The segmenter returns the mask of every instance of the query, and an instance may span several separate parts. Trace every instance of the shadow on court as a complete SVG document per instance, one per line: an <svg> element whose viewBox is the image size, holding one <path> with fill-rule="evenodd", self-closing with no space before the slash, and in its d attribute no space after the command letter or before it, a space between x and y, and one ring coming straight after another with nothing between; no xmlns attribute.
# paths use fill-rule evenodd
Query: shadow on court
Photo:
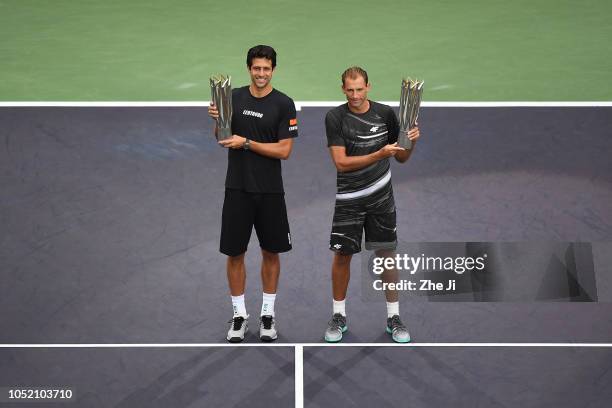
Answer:
<svg viewBox="0 0 612 408"><path fill-rule="evenodd" d="M611 379L611 349L605 348L483 347L445 347L399 348L344 347L340 348L311 348L304 351L305 407L354 407L377 406L386 407L407 406L420 408L445 406L468 407L482 406L491 407L573 407L578 406L607 407L612 394L608 385Z"/></svg>
<svg viewBox="0 0 612 408"><path fill-rule="evenodd" d="M4 367L0 372L0 383L4 386L28 386L67 387L73 391L73 401L62 403L43 402L45 406L130 407L161 407L214 406L241 407L245 405L255 407L279 406L288 407L294 404L294 367L293 348L288 347L262 348L220 348L209 347L197 349L159 348L141 349L1 349L0 355ZM31 406L19 401L13 406Z"/></svg>

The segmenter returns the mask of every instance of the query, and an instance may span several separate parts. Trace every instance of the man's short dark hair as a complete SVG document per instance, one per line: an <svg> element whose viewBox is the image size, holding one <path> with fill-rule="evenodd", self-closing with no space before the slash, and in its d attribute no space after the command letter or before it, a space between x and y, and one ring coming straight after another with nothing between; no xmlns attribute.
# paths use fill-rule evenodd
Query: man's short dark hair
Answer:
<svg viewBox="0 0 612 408"><path fill-rule="evenodd" d="M275 50L271 47L266 45L258 45L253 47L248 51L247 58L247 65L249 68L252 66L252 62L254 58L265 58L272 61L272 68L274 69L276 65L276 54Z"/></svg>
<svg viewBox="0 0 612 408"><path fill-rule="evenodd" d="M366 71L362 68L358 66L354 66L349 68L344 71L341 77L343 86L344 86L346 78L355 79L361 76L364 78L366 86L368 83L368 75Z"/></svg>

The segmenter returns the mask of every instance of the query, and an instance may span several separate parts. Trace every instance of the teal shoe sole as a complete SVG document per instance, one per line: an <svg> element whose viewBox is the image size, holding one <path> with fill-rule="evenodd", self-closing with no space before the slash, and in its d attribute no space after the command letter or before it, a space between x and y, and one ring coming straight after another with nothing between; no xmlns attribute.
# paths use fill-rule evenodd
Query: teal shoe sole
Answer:
<svg viewBox="0 0 612 408"><path fill-rule="evenodd" d="M342 335L339 339L335 340L328 339L327 337L324 337L324 340L329 343L337 343L341 341L342 339ZM341 332L344 333L348 330L348 327L346 325L341 328Z"/></svg>
<svg viewBox="0 0 612 408"><path fill-rule="evenodd" d="M394 342L405 344L403 343L409 343L411 342L411 338L407 340L401 341L396 340L392 338ZM392 330L388 327L386 327L386 333L392 335Z"/></svg>

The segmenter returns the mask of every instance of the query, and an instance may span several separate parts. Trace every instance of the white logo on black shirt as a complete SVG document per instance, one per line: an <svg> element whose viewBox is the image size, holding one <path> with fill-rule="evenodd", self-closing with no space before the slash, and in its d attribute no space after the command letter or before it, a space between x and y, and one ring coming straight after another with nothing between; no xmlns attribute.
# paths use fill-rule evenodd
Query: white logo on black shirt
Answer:
<svg viewBox="0 0 612 408"><path fill-rule="evenodd" d="M243 115L251 116L259 118L262 118L263 116L263 114L261 113L245 109L244 111L243 109Z"/></svg>
<svg viewBox="0 0 612 408"><path fill-rule="evenodd" d="M375 132L380 128L377 126L373 126L370 130L370 132Z"/></svg>

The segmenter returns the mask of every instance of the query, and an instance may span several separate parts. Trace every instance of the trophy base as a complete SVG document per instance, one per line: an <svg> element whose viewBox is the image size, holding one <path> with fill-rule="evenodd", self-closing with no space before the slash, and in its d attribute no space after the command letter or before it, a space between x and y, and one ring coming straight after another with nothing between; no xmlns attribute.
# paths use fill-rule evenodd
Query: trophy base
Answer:
<svg viewBox="0 0 612 408"><path fill-rule="evenodd" d="M217 131L217 140L225 140L229 138L231 138L232 134L231 128L218 128Z"/></svg>
<svg viewBox="0 0 612 408"><path fill-rule="evenodd" d="M407 130L408 129L404 130L400 130L400 134L398 140L398 146L408 150L412 149L412 142L408 137L406 134Z"/></svg>

